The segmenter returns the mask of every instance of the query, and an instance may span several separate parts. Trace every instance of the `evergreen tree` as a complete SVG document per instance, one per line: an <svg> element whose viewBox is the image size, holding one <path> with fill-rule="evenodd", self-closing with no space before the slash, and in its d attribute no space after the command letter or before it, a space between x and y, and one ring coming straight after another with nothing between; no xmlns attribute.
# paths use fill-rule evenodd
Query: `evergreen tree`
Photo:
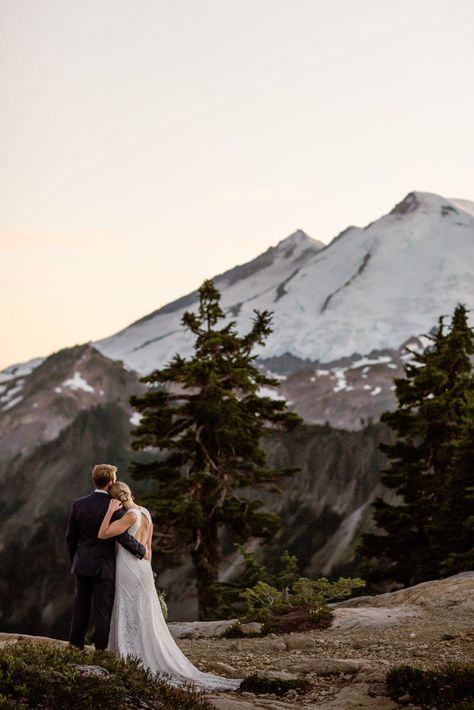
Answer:
<svg viewBox="0 0 474 710"><path fill-rule="evenodd" d="M278 381L262 373L255 365L256 355L251 353L257 345L263 345L271 330L271 313L256 311L251 330L243 336L238 335L234 322L220 324L225 317L220 304L220 293L211 281L205 281L199 291L200 300L198 313L185 312L181 323L195 336L194 353L188 360L177 354L166 368L155 371L141 380L149 386L144 395L131 397L131 403L143 415L140 424L133 432L135 439L132 444L133 450L160 450L159 459L132 463L132 475L138 479L154 479L156 486L147 500L155 515L159 555L170 563L179 561L183 553L190 552L195 570L201 619L207 618L218 603L216 586L221 548L219 531L227 528L240 543L252 537L271 538L279 527L279 516L262 511L262 502L249 496L254 489L278 490L276 483L283 477L295 473L296 468L266 469L261 440L266 434L279 429L289 431L300 425L302 419L287 410L286 401L260 395L260 387L278 387Z"/></svg>
<svg viewBox="0 0 474 710"><path fill-rule="evenodd" d="M469 486L473 486L474 438L474 378L471 359L474 352L474 334L468 323L466 307L458 305L447 330L442 318L429 346L421 353L410 351L413 359L405 365L406 377L395 380L398 409L381 417L397 435L395 443L380 446L388 455L390 466L382 475L382 482L397 493L398 499L394 505L378 497L374 504L374 519L382 534L366 534L360 548L367 558L377 558L373 579L388 577L404 584L412 584L460 569L472 555L469 551L469 519L472 514L472 504L469 498Z"/></svg>
<svg viewBox="0 0 474 710"><path fill-rule="evenodd" d="M469 399L469 409L464 417L460 439L453 444L452 459L449 469L439 514L438 526L440 530L440 563L439 570L442 575L449 575L468 570L474 569L474 391L472 385L467 390L466 395Z"/></svg>

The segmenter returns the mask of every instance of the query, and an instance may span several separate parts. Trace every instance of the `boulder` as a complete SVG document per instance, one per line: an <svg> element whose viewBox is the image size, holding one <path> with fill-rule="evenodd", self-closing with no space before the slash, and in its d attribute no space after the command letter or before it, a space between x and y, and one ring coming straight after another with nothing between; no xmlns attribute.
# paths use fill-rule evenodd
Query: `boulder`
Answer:
<svg viewBox="0 0 474 710"><path fill-rule="evenodd" d="M217 710L256 710L257 708L261 710L294 710L295 705L268 697L261 697L250 694L245 694L245 699L235 697L231 698L222 696L206 696L211 703L211 706Z"/></svg>
<svg viewBox="0 0 474 710"><path fill-rule="evenodd" d="M309 650L314 649L315 645L315 638L307 634L301 633L295 633L282 637L282 640L285 644L287 650Z"/></svg>
<svg viewBox="0 0 474 710"><path fill-rule="evenodd" d="M84 676L110 676L110 672L104 668L100 666L94 665L87 665L73 664L73 668L74 667Z"/></svg>
<svg viewBox="0 0 474 710"><path fill-rule="evenodd" d="M216 708L216 710L254 710L255 706L254 704L245 700L236 699L224 697L216 696L208 696L208 699L211 703L211 707Z"/></svg>
<svg viewBox="0 0 474 710"><path fill-rule="evenodd" d="M311 673L322 675L329 675L347 673L351 674L356 673L362 670L367 670L372 667L366 659L337 659L312 658L292 664L293 671Z"/></svg>
<svg viewBox="0 0 474 710"><path fill-rule="evenodd" d="M221 661L215 661L208 664L208 669L213 672L222 675L230 677L238 677L238 673L236 669L231 665Z"/></svg>
<svg viewBox="0 0 474 710"><path fill-rule="evenodd" d="M47 643L62 647L68 646L68 642L47 637L22 634L8 633L0 633L0 644L4 647L11 644L18 643L31 643L35 644L42 643Z"/></svg>
<svg viewBox="0 0 474 710"><path fill-rule="evenodd" d="M369 627L380 627L396 625L411 617L420 616L419 609L412 605L403 607L386 607L369 606L361 608L347 607L341 608L337 606L334 610L334 615L332 628L346 631L361 629ZM371 597L370 599L377 599L377 597Z"/></svg>
<svg viewBox="0 0 474 710"><path fill-rule="evenodd" d="M368 694L370 687L366 684L358 684L356 685L350 684L340 690L334 698L328 701L324 701L316 707L320 710L397 710L399 706L390 699L384 696L372 696Z"/></svg>
<svg viewBox="0 0 474 710"><path fill-rule="evenodd" d="M237 618L229 620L205 621L181 622L173 622L168 624L169 629L174 638L186 638L190 639L218 637L222 636L226 630L238 622Z"/></svg>
<svg viewBox="0 0 474 710"><path fill-rule="evenodd" d="M260 634L262 629L263 624L258 622L250 622L244 623L239 625L239 630L245 635L249 635Z"/></svg>
<svg viewBox="0 0 474 710"><path fill-rule="evenodd" d="M259 675L261 675L268 679L273 680L279 680L283 681L296 680L299 675L285 671L265 671L263 672L259 672Z"/></svg>
<svg viewBox="0 0 474 710"><path fill-rule="evenodd" d="M365 596L347 600L334 605L336 610L359 607L383 607L392 612L397 608L403 607L408 609L418 607L429 609L448 609L455 606L459 611L474 611L474 571L466 571L447 578L420 583L414 586L374 596Z"/></svg>

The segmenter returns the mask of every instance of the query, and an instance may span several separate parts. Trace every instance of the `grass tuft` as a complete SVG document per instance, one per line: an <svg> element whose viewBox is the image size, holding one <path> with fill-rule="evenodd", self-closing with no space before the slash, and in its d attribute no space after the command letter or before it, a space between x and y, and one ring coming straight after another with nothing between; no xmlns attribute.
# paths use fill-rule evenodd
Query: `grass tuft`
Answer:
<svg viewBox="0 0 474 710"><path fill-rule="evenodd" d="M406 665L402 665L392 668L386 676L386 682L387 694L394 700L406 694L410 695L413 703L425 708L435 707L439 710L474 710L474 664L449 663L448 665L427 671Z"/></svg>

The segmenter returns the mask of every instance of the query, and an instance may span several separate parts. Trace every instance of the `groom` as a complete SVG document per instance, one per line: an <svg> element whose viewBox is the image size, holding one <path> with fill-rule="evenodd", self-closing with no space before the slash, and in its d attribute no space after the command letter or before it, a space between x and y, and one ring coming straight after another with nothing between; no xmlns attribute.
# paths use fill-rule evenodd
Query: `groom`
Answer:
<svg viewBox="0 0 474 710"><path fill-rule="evenodd" d="M115 590L115 567L116 541L132 554L141 559L150 559L150 551L127 532L115 537L100 541L97 536L102 521L107 511L110 499L108 491L116 480L117 467L107 464L97 464L91 474L95 485L94 493L74 501L72 505L66 539L72 566L71 572L75 575L76 588L70 637L70 644L83 650L91 608L92 600L94 605L95 627L94 643L97 650L103 650L107 647ZM117 520L124 514L124 510L118 510L111 520Z"/></svg>

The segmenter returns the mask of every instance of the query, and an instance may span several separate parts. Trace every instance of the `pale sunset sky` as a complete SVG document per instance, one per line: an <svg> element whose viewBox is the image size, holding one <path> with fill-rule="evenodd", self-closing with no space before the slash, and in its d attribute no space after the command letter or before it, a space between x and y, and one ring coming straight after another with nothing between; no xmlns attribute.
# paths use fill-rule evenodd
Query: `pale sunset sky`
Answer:
<svg viewBox="0 0 474 710"><path fill-rule="evenodd" d="M110 335L153 310L199 286L202 280L249 260L299 228L326 243L350 224L362 226L386 213L412 189L474 200L474 1L461 0L0 0L0 323L1 333L0 368L69 346Z"/></svg>

